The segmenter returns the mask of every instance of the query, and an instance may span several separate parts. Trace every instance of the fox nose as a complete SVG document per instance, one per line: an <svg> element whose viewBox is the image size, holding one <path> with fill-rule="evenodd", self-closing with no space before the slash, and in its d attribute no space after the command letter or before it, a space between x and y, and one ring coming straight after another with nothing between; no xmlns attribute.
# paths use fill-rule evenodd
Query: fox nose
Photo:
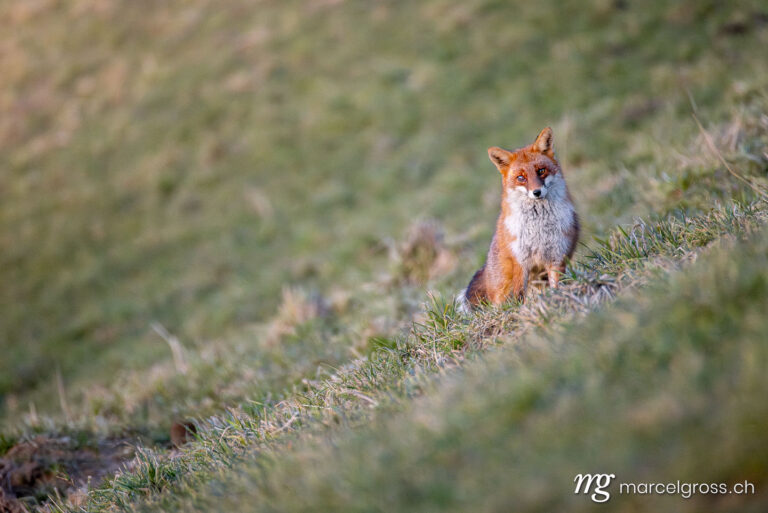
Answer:
<svg viewBox="0 0 768 513"><path fill-rule="evenodd" d="M542 192L541 189L537 189L532 192L534 197L538 198L541 197Z"/></svg>

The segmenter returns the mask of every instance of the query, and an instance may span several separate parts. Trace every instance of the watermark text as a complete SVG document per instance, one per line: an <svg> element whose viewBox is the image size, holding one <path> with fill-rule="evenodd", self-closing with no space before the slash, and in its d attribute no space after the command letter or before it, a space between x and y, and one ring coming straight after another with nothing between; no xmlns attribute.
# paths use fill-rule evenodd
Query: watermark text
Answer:
<svg viewBox="0 0 768 513"><path fill-rule="evenodd" d="M662 483L658 482L618 482L618 491L619 495L677 495L685 499L689 499L694 495L750 495L755 494L755 485L749 481L737 482L732 484L722 483L696 483L684 482L679 481ZM593 502L602 503L609 501L611 497L611 486L616 477L616 474L596 474L577 474L573 481L575 485L574 494L582 494L588 496Z"/></svg>

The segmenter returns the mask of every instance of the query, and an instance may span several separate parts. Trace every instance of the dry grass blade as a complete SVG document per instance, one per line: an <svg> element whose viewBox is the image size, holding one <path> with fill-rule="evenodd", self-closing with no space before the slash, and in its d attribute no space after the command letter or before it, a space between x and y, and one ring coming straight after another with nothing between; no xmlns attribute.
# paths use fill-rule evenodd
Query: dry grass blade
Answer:
<svg viewBox="0 0 768 513"><path fill-rule="evenodd" d="M746 184L762 198L768 200L768 193L758 186L753 183L749 180L735 171L727 162L720 151L716 147L709 134L704 128L694 110L692 115L707 145L710 149L717 157L730 174Z"/></svg>
<svg viewBox="0 0 768 513"><path fill-rule="evenodd" d="M151 325L152 330L162 338L170 347L175 367L178 373L182 374L186 374L188 369L181 344L177 337L173 335L161 324L157 322L153 322Z"/></svg>

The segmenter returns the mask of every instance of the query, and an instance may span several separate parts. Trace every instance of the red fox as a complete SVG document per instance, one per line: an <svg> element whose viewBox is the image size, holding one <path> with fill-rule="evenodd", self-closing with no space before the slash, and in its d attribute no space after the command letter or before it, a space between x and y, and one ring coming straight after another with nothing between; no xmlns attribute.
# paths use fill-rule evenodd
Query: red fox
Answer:
<svg viewBox="0 0 768 513"><path fill-rule="evenodd" d="M565 262L574 252L580 230L579 221L559 164L554 155L552 130L547 126L538 136L533 144L511 152L498 147L489 148L488 155L502 175L502 188L501 211L487 257L485 265L475 273L467 288L459 295L459 309L466 312L482 303L501 304L511 296L522 301L530 279L546 273L550 287L557 287L559 276L565 269Z"/></svg>

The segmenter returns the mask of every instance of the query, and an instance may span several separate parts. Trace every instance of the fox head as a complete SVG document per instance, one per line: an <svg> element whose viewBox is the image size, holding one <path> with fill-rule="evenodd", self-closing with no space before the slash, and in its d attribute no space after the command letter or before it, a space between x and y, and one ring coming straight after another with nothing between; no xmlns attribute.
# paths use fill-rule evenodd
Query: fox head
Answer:
<svg viewBox="0 0 768 513"><path fill-rule="evenodd" d="M509 151L496 146L488 149L489 156L502 175L505 196L513 200L529 200L534 201L559 198L565 193L565 185L560 166L554 155L552 130L548 127L543 129L532 144L514 151Z"/></svg>

